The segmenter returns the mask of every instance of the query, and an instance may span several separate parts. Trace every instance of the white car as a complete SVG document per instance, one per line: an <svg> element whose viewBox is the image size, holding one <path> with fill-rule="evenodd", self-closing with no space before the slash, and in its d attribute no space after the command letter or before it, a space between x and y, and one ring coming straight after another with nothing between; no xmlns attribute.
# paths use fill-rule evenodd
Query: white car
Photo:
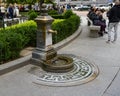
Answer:
<svg viewBox="0 0 120 96"><path fill-rule="evenodd" d="M84 5L80 7L78 6L74 7L75 10L80 10L78 11L86 10L90 9L90 6Z"/></svg>
<svg viewBox="0 0 120 96"><path fill-rule="evenodd" d="M82 8L78 6L77 6L73 8L76 10L78 10Z"/></svg>
<svg viewBox="0 0 120 96"><path fill-rule="evenodd" d="M107 12L110 8L111 7L107 4L102 4L97 7L97 8L106 10Z"/></svg>

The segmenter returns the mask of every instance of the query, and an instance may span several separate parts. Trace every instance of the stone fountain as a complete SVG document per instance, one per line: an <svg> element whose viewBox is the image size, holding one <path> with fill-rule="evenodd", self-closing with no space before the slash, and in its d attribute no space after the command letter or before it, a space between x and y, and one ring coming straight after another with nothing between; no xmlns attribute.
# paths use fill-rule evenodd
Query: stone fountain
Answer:
<svg viewBox="0 0 120 96"><path fill-rule="evenodd" d="M53 49L52 42L52 34L57 34L57 32L52 30L51 27L51 23L55 20L52 17L47 14L46 5L47 4L42 4L41 13L42 14L35 19L35 20L37 24L38 29L37 32L37 46L35 50L33 51L32 56L32 61L43 68L44 70L52 72L66 72L72 70L74 66L73 63L73 59L71 57L60 55L59 56L54 48Z"/></svg>

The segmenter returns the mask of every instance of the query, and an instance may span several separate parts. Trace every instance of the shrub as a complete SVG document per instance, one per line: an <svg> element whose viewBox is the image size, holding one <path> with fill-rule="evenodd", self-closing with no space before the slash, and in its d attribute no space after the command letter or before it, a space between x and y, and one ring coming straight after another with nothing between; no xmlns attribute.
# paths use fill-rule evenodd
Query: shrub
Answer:
<svg viewBox="0 0 120 96"><path fill-rule="evenodd" d="M55 19L53 23L52 22L52 26L54 26L58 23L64 21L66 19Z"/></svg>
<svg viewBox="0 0 120 96"><path fill-rule="evenodd" d="M37 16L37 14L34 10L30 10L28 13L29 18L28 16L29 21L30 20L34 20Z"/></svg>
<svg viewBox="0 0 120 96"><path fill-rule="evenodd" d="M79 26L80 22L80 17L74 14L73 15L72 14L69 18L65 19L60 20L62 19L55 20L52 24L52 28L53 30L57 30L57 34L53 34L53 44L54 44L61 41L62 40L66 38L75 32Z"/></svg>
<svg viewBox="0 0 120 96"><path fill-rule="evenodd" d="M70 16L74 14L72 11L73 10L66 10L64 14L63 12L63 17L66 19L70 17Z"/></svg>
<svg viewBox="0 0 120 96"><path fill-rule="evenodd" d="M8 27L4 29L0 29L0 38L1 36L0 41L0 63L2 63L9 60L14 59L19 57L19 54L20 52L25 46L30 45L36 45L36 34L37 26L35 22L33 21L28 21L26 22L25 22L21 24L14 25L10 27Z"/></svg>
<svg viewBox="0 0 120 96"><path fill-rule="evenodd" d="M64 19L64 16L61 14L57 15L50 15L55 19Z"/></svg>
<svg viewBox="0 0 120 96"><path fill-rule="evenodd" d="M49 10L48 13L50 15L57 15L59 13L55 10Z"/></svg>
<svg viewBox="0 0 120 96"><path fill-rule="evenodd" d="M50 14L53 18L58 19L67 19L71 16L75 14L71 11L73 10L67 10L62 14Z"/></svg>
<svg viewBox="0 0 120 96"><path fill-rule="evenodd" d="M0 36L4 36L0 39L0 51L1 53L0 58L0 62L10 60L16 58L20 57L19 56L20 49L21 50L24 46L24 42L27 42L24 37L20 34L14 33L15 32L10 32L8 33L4 33L0 34Z"/></svg>

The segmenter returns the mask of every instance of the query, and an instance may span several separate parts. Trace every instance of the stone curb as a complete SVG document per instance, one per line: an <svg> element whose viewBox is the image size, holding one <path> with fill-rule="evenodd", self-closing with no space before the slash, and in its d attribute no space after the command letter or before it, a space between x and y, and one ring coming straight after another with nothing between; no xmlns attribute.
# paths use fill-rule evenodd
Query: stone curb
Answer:
<svg viewBox="0 0 120 96"><path fill-rule="evenodd" d="M23 57L10 62L0 65L0 75L2 75L9 72L24 66L28 64L29 64L30 59L32 56L33 55L29 55L24 57Z"/></svg>
<svg viewBox="0 0 120 96"><path fill-rule="evenodd" d="M31 55L32 51L31 50L31 54L29 51L30 54L26 56L20 58L10 62L0 65L0 75L2 75L9 72L24 66L29 64L30 60L32 56L32 53ZM82 31L81 26L80 26L76 32L71 36L60 42L52 46L56 49L54 50L58 50L66 45L77 37L79 36Z"/></svg>

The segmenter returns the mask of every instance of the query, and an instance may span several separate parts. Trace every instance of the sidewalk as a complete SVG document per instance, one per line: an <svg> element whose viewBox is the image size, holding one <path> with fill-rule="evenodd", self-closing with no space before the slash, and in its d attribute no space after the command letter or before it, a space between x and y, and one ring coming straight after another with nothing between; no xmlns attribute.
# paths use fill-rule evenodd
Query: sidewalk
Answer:
<svg viewBox="0 0 120 96"><path fill-rule="evenodd" d="M81 27L82 25L82 32L80 36L66 46L59 50L58 53L62 53L63 54L65 53L72 54L86 58L90 61L93 62L99 67L100 73L96 79L92 81L82 85L73 86L69 87L52 87L41 85L37 85L33 83L31 79L34 76L31 76L28 72L33 65L28 65L7 74L0 76L0 96L120 96L120 88L119 84L120 76L120 55L119 51L120 47L120 34L117 35L119 35L118 40L116 43L117 44L108 44L105 42L107 39L107 35L102 36L104 37L96 38L90 38L89 35L89 31L88 31L86 18L85 16L81 16L82 22Z"/></svg>

